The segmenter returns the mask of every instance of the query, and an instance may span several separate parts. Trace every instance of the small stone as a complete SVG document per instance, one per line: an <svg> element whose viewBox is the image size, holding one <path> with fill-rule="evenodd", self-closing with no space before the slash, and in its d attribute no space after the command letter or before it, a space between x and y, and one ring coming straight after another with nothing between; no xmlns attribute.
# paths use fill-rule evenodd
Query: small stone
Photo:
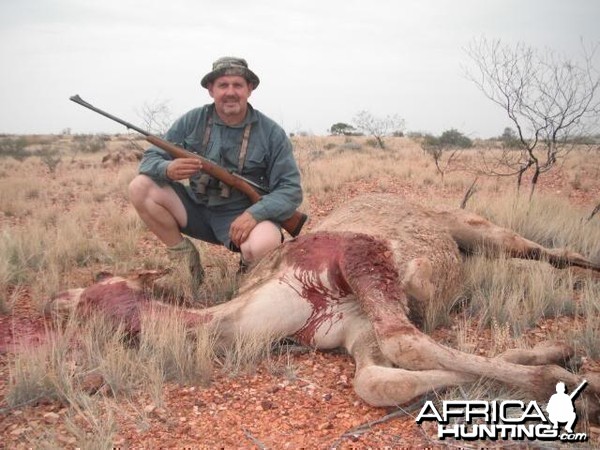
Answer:
<svg viewBox="0 0 600 450"><path fill-rule="evenodd" d="M318 430L326 430L334 428L331 422L323 422L325 423L321 423L318 427Z"/></svg>
<svg viewBox="0 0 600 450"><path fill-rule="evenodd" d="M55 438L58 440L58 441L64 444L71 445L76 443L77 442L76 438L72 437L73 436L68 436L60 434Z"/></svg>
<svg viewBox="0 0 600 450"><path fill-rule="evenodd" d="M52 424L58 422L60 418L59 414L52 412L48 412L43 415L44 421L49 424Z"/></svg>
<svg viewBox="0 0 600 450"><path fill-rule="evenodd" d="M275 409L276 407L276 405L272 402L268 400L264 400L262 401L261 401L260 405L262 409L262 410L266 410Z"/></svg>
<svg viewBox="0 0 600 450"><path fill-rule="evenodd" d="M103 376L99 374L95 373L86 374L82 379L80 386L84 392L92 394L97 392L101 388L105 385L105 381Z"/></svg>

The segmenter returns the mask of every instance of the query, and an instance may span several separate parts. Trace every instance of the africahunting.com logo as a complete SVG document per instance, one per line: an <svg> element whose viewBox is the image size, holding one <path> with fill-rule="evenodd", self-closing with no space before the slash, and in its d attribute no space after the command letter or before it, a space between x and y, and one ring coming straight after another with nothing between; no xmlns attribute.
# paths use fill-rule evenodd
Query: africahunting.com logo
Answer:
<svg viewBox="0 0 600 450"><path fill-rule="evenodd" d="M431 400L425 403L416 419L418 424L428 421L434 421L438 423L437 437L441 440L452 438L459 440L546 440L574 441L578 442L587 441L588 437L586 433L574 433L574 427L578 417L573 403L588 382L584 380L571 394L567 394L565 384L559 381L556 386L556 393L551 396L544 411L535 400L528 403L519 400L487 401L469 401L457 400L443 401L439 410Z"/></svg>

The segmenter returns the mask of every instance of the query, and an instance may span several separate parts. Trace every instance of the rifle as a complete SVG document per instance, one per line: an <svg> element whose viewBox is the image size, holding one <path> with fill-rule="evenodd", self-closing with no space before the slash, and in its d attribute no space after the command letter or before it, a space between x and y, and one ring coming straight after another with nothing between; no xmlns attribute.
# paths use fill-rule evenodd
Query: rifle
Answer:
<svg viewBox="0 0 600 450"><path fill-rule="evenodd" d="M582 389L588 382L588 381L584 379L581 383L569 396L571 400L575 400L573 399L579 394Z"/></svg>
<svg viewBox="0 0 600 450"><path fill-rule="evenodd" d="M143 135L148 142L165 151L174 158L195 158L202 161L202 171L215 178L227 185L240 191L248 197L253 204L258 202L261 198L259 192L268 193L267 189L236 173L231 172L206 158L182 148L127 122L96 107L85 101L78 95L70 96L70 100L123 125L128 129L131 129ZM296 210L293 215L280 224L293 237L297 236L301 230L308 217L307 215Z"/></svg>

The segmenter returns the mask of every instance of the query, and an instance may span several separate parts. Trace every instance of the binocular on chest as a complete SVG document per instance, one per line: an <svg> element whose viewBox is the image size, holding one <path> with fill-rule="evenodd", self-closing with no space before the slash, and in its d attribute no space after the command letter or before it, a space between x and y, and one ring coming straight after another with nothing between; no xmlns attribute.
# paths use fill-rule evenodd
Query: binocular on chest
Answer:
<svg viewBox="0 0 600 450"><path fill-rule="evenodd" d="M202 174L199 178L196 183L196 192L199 194L205 195L209 192L215 190L219 190L219 196L226 199L230 197L231 193L231 187L221 181L215 179L207 174Z"/></svg>

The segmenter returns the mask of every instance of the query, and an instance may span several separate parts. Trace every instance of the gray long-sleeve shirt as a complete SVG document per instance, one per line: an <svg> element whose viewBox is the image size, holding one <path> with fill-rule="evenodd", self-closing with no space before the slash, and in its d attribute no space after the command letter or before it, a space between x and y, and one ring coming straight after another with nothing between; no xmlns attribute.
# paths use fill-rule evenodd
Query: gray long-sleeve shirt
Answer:
<svg viewBox="0 0 600 450"><path fill-rule="evenodd" d="M198 203L217 208L231 209L246 205L248 210L257 221L270 220L281 222L290 217L302 202L302 192L299 171L292 152L292 146L283 129L272 120L249 105L245 120L237 126L228 126L221 121L211 105L204 105L185 114L176 121L165 135L167 141L181 146L192 152L200 154L228 170L237 172L238 161L245 125L252 123L245 161L241 175L267 188L269 193L263 195L260 201L252 205L248 198L240 192L233 189L229 198L220 198L220 191L213 180L209 185L206 194L195 192L190 186L186 186L189 196ZM153 146L145 151L138 172L148 175L158 183L163 184L170 182L166 174L167 165L173 158L163 150ZM209 140L206 150L201 149L207 118L209 113L213 113L213 122ZM192 185L199 180L200 173L190 179Z"/></svg>

